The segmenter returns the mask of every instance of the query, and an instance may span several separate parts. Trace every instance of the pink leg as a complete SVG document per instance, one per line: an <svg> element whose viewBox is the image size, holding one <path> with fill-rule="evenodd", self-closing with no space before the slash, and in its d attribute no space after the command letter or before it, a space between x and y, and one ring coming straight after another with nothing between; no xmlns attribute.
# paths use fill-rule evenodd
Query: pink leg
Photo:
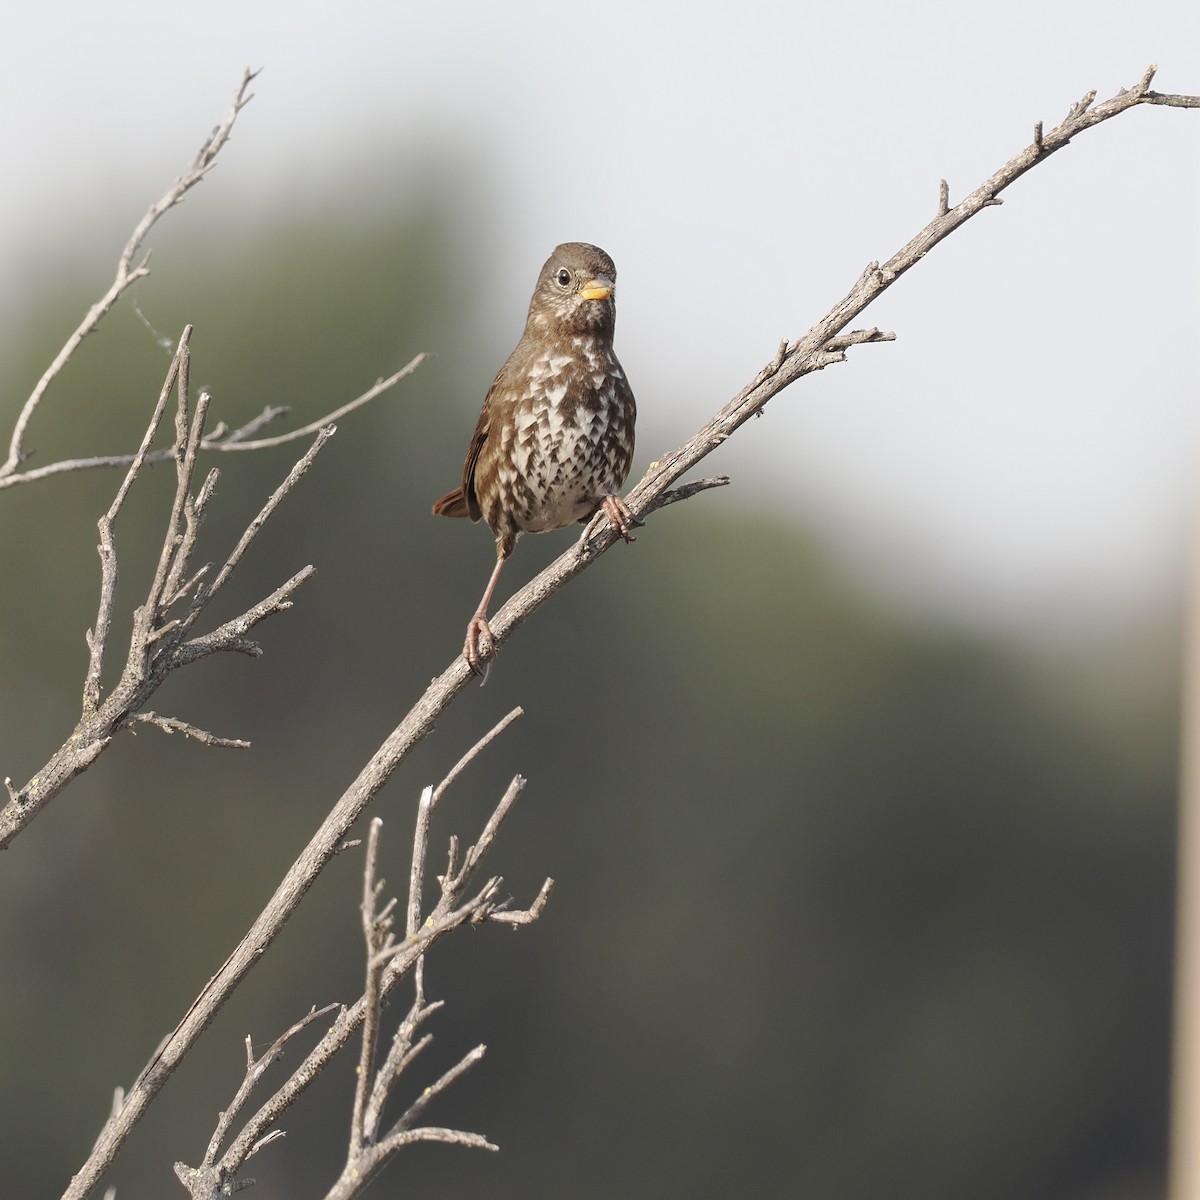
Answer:
<svg viewBox="0 0 1200 1200"><path fill-rule="evenodd" d="M484 656L495 652L494 639L487 618L487 610L501 571L507 557L500 554L479 605L468 626L463 654L472 672L478 675L483 673L486 681L486 672L481 669Z"/></svg>

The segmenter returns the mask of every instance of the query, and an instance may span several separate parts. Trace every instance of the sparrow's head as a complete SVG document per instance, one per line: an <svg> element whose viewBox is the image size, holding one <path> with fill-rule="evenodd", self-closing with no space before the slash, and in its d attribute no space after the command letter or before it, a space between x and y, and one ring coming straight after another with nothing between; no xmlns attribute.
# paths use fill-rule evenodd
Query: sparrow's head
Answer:
<svg viewBox="0 0 1200 1200"><path fill-rule="evenodd" d="M543 266L532 298L529 313L529 323L549 327L558 327L572 332L593 334L605 331L610 335L615 324L615 294L616 268L609 255L596 246L585 243L572 242L559 245Z"/></svg>

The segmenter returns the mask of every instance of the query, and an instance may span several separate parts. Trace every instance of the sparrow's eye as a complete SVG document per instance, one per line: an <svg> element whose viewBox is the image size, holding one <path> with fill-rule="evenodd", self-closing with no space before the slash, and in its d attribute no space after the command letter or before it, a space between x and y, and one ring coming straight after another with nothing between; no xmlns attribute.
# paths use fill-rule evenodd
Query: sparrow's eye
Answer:
<svg viewBox="0 0 1200 1200"><path fill-rule="evenodd" d="M571 283L571 273L565 268L561 268L557 274L557 281L559 285L565 288Z"/></svg>

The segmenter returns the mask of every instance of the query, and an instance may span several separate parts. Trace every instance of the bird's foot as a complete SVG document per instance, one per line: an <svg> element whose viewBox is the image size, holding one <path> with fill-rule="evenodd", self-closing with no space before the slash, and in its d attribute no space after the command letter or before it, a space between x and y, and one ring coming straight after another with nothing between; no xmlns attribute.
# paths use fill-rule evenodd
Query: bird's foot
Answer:
<svg viewBox="0 0 1200 1200"><path fill-rule="evenodd" d="M494 638L485 614L481 612L475 614L468 626L463 652L465 660L473 673L482 677L485 684L490 670L490 661L484 666L484 660L494 657L496 650Z"/></svg>
<svg viewBox="0 0 1200 1200"><path fill-rule="evenodd" d="M635 541L636 537L632 531L635 527L644 527L644 521L635 515L623 499L615 495L607 495L601 503L600 510L614 528L627 543Z"/></svg>

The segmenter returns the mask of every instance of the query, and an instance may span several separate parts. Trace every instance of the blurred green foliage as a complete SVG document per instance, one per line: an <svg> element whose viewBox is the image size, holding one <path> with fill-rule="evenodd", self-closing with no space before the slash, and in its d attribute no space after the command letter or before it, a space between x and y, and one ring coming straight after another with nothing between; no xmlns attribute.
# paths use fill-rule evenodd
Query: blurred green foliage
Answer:
<svg viewBox="0 0 1200 1200"><path fill-rule="evenodd" d="M385 875L401 890L416 795L515 703L527 715L451 792L436 832L470 837L514 772L531 779L492 864L523 904L549 873L559 885L543 922L516 935L491 927L444 942L427 967L437 1041L404 1085L412 1093L479 1040L490 1052L430 1118L486 1133L504 1147L499 1156L419 1146L394 1163L372 1194L685 1198L752 1194L931 1200L1154 1195L1164 1158L1173 860L1173 681L1162 680L1160 705L1123 736L1009 650L902 620L837 576L791 520L743 509L724 491L667 510L556 598L508 644L486 690L472 689L382 793ZM282 221L231 248L174 237L136 297L149 322L172 341L193 322L194 382L214 393L213 417L237 425L268 404L292 404L297 425L343 402L423 348L438 355L392 395L350 418L256 545L213 620L233 615L310 561L319 569L291 612L260 627L265 658L208 660L169 680L155 708L255 744L249 753L214 751L151 730L123 737L32 826L0 863L0 1193L55 1196L89 1150L116 1084L127 1084L245 929L327 808L456 648L493 558L486 530L430 518L429 502L452 484L491 372L479 321L447 192L463 182L436 174L428 195L393 215L328 213ZM0 493L0 771L23 782L69 732L76 714L98 579L95 526L118 478L93 472ZM342 854L161 1097L112 1174L120 1197L176 1194L170 1163L199 1160L217 1114L240 1080L245 1032L261 1047L312 1004L352 1000L360 986L359 855ZM31 439L38 461L135 446L169 359L127 302L84 347L39 413ZM262 1200L322 1195L345 1145L353 1064L348 1057L285 1119L290 1136L250 1164ZM73 278L27 316L17 351L1 364L3 427L104 279ZM201 552L219 559L302 448L225 457ZM173 480L162 466L143 477L117 528L123 614L145 589ZM523 542L504 582L510 590L568 543L566 534ZM118 667L128 624L116 626L108 665Z"/></svg>

